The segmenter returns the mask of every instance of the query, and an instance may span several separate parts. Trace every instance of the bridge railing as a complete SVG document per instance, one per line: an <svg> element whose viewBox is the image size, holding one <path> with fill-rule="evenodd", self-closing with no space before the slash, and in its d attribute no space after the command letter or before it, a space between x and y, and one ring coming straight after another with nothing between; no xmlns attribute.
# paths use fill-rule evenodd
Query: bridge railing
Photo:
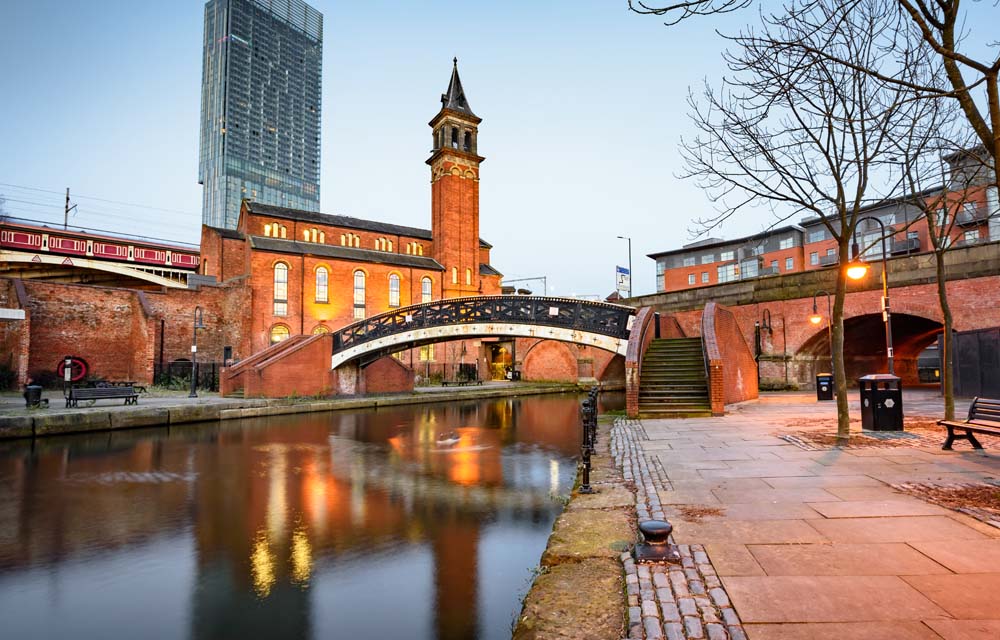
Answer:
<svg viewBox="0 0 1000 640"><path fill-rule="evenodd" d="M624 339L629 335L630 321L636 310L632 307L568 298L504 295L446 299L402 308L378 315L347 326L334 333L333 350L335 354L366 342L417 329L466 324L499 323L548 326L589 332Z"/></svg>

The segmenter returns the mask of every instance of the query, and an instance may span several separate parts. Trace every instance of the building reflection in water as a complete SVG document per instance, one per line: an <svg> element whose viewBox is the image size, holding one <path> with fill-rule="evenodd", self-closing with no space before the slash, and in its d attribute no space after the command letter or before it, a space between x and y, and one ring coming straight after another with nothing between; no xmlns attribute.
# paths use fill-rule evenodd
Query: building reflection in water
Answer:
<svg viewBox="0 0 1000 640"><path fill-rule="evenodd" d="M131 431L37 442L35 448L14 446L0 454L0 579L41 566L58 567L65 562L131 546L154 545L185 530L193 533L196 574L190 585L189 636L199 638L303 637L345 633L356 624L360 632L399 633L408 638L509 637L509 628L483 629L492 598L484 598L483 581L509 586L509 615L537 562L560 504L551 497L570 490L579 440L578 398L537 397L347 413L310 414L165 430ZM416 594L423 602L399 603L395 594L417 578L403 573L387 579L395 560L413 557L409 549L430 555L432 593ZM531 531L534 546L481 544L486 531ZM382 612L406 608L434 610L427 629L414 629ZM479 557L486 552L505 575L480 576ZM371 610L339 610L340 604L364 597L382 605ZM349 577L351 591L327 599L328 586ZM72 615L49 625L72 635ZM460 440L452 446L438 445L443 434L454 431ZM312 597L317 585L322 585L323 601ZM18 615L5 609L0 595L0 615ZM330 610L340 617L329 630ZM150 584L150 594L163 586Z"/></svg>

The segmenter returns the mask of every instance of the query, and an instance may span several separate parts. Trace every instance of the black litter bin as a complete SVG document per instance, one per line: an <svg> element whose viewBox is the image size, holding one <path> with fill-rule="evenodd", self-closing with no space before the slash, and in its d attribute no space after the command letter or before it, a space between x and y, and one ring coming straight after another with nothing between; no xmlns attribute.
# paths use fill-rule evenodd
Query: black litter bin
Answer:
<svg viewBox="0 0 1000 640"><path fill-rule="evenodd" d="M901 380L898 376L886 374L873 374L859 378L861 404L862 426L863 430L884 431L903 431L903 410Z"/></svg>
<svg viewBox="0 0 1000 640"><path fill-rule="evenodd" d="M834 399L833 375L828 373L820 373L816 375L816 385L817 401L830 401Z"/></svg>
<svg viewBox="0 0 1000 640"><path fill-rule="evenodd" d="M30 408L35 407L39 407L41 404L42 386L38 385L27 385L23 394L26 402L26 407Z"/></svg>

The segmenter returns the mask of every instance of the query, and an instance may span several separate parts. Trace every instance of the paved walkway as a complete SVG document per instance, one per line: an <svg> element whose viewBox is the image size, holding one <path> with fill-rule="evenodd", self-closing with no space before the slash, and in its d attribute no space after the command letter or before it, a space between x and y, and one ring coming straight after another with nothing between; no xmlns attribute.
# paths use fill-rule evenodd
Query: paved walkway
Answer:
<svg viewBox="0 0 1000 640"><path fill-rule="evenodd" d="M834 403L819 403L805 395L780 394L736 407L727 417L681 420L643 420L642 448L648 460L662 465L668 483L657 492L678 543L703 546L751 640L852 640L983 640L1000 638L1000 528L896 491L889 484L904 482L941 483L995 481L1000 475L1000 452L975 453L964 442L948 453L937 446L805 450L775 435L836 417ZM941 416L940 400L934 393L914 392L904 397L908 415Z"/></svg>

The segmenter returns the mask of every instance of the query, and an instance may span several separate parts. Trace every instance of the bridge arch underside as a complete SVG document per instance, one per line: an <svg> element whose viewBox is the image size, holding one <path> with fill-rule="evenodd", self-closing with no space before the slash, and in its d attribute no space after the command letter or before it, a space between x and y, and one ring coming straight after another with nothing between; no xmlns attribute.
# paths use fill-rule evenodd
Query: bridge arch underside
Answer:
<svg viewBox="0 0 1000 640"><path fill-rule="evenodd" d="M884 325L881 313L844 318L845 337L844 344L845 367L849 386L856 386L858 377L874 373L885 373L887 369L887 356ZM935 343L944 326L940 322L920 316L900 313L894 313L892 317L892 330L895 373L902 378L904 385L919 384L918 357L925 349ZM829 371L831 367L829 342L827 330L825 326L804 342L794 357L799 367L807 367L810 371L800 371L799 379L814 379L816 373Z"/></svg>
<svg viewBox="0 0 1000 640"><path fill-rule="evenodd" d="M166 267L161 268L104 261L87 258L32 254L10 251L0 251L0 277L61 283L84 284L135 289L158 290L165 288L187 288L185 271Z"/></svg>
<svg viewBox="0 0 1000 640"><path fill-rule="evenodd" d="M510 323L470 323L440 327L416 329L402 332L354 345L333 354L331 361L331 370L349 363L355 363L364 368L378 359L403 350L433 344L467 339L492 338L549 340L595 348L621 356L623 362L629 340L586 331L538 325L529 325Z"/></svg>

